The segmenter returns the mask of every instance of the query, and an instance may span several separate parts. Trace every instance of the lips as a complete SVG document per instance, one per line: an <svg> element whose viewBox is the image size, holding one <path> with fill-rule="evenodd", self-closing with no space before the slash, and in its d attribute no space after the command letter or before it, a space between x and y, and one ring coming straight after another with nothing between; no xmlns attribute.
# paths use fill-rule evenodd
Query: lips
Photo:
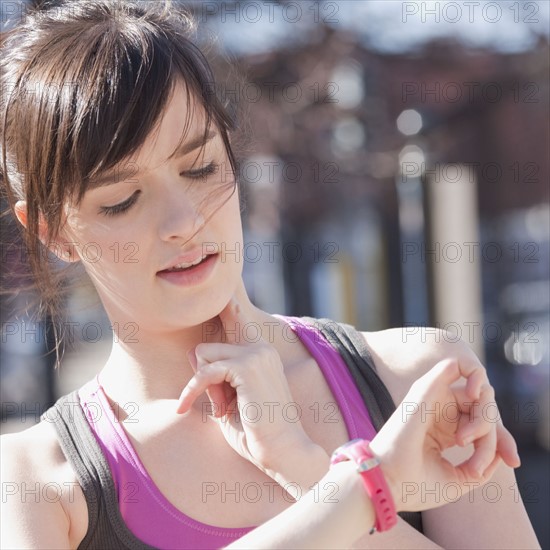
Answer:
<svg viewBox="0 0 550 550"><path fill-rule="evenodd" d="M213 255L206 253L201 249L196 249L188 253L180 256L174 259L163 268L159 273L164 272L169 272L176 271L188 268L201 263L210 256Z"/></svg>
<svg viewBox="0 0 550 550"><path fill-rule="evenodd" d="M208 254L205 258L196 265L188 268L174 269L169 268L158 272L157 277L164 282L181 287L188 287L202 284L206 282L216 268L218 258L218 254Z"/></svg>
<svg viewBox="0 0 550 550"><path fill-rule="evenodd" d="M208 255L204 255L203 257L190 264L183 264L183 263L175 265L175 266L165 270L162 271L167 272L179 271L191 268L196 266L203 262L207 257L208 259Z"/></svg>

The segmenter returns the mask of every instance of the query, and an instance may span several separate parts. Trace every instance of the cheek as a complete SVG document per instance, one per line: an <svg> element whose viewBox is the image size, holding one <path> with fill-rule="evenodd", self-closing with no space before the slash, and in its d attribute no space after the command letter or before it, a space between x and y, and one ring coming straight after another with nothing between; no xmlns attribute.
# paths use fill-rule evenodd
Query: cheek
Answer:
<svg viewBox="0 0 550 550"><path fill-rule="evenodd" d="M130 223L128 218L123 215L119 217L108 218L100 215L95 215L87 212L78 216L73 216L67 220L67 224L70 229L72 235L83 244L94 242L99 244L108 246L115 242L123 243L132 240L141 233L135 223Z"/></svg>
<svg viewBox="0 0 550 550"><path fill-rule="evenodd" d="M240 200L240 196L238 186L236 186L234 191L231 196L227 199L225 203L220 210L226 218L230 219L235 224L241 224Z"/></svg>
<svg viewBox="0 0 550 550"><path fill-rule="evenodd" d="M73 217L67 224L64 234L72 249L76 251L82 262L84 267L92 278L105 280L109 272L129 266L138 262L139 244L134 240L138 233L127 228L119 230L96 221L89 223L82 217L78 218Z"/></svg>

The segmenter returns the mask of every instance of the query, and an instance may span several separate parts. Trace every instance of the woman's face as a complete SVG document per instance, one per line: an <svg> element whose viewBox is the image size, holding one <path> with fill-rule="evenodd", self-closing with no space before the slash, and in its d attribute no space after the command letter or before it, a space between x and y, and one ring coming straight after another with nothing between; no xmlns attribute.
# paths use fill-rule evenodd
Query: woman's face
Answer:
<svg viewBox="0 0 550 550"><path fill-rule="evenodd" d="M95 180L78 207L68 207L64 238L72 242L95 286L112 322L132 322L147 330L174 330L197 325L217 315L229 300L241 280L243 240L238 193L223 142L213 123L204 146L204 112L197 108L179 152L169 159L180 141L186 118L186 100L184 88L178 84L157 130L151 133L142 147L133 157ZM204 254L218 253L199 268L200 280L188 281L192 271L166 273L166 269L182 263L188 264Z"/></svg>

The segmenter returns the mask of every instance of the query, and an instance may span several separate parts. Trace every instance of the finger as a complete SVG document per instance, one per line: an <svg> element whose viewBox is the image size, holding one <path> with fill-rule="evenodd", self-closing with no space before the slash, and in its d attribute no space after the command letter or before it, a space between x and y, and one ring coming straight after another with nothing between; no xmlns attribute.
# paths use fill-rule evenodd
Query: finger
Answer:
<svg viewBox="0 0 550 550"><path fill-rule="evenodd" d="M485 368L478 360L467 357L464 357L458 361L458 366L461 374L466 380L466 390L471 399L480 399L481 394L481 390L484 385L490 385Z"/></svg>
<svg viewBox="0 0 550 550"><path fill-rule="evenodd" d="M219 418L225 414L228 409L228 404L231 400L235 392L231 393L226 391L227 382L219 384L214 384L205 390L210 401L214 418ZM197 346L196 348L187 352L187 356L190 364L195 372L200 368L206 364L208 364L208 360L204 358L204 354L198 353ZM235 350L235 346L224 344L228 350ZM208 344L209 347L216 344ZM216 360L218 357L216 354Z"/></svg>
<svg viewBox="0 0 550 550"><path fill-rule="evenodd" d="M486 467L481 476L472 473L468 461L466 461L457 466L456 469L460 471L462 475L462 482L464 485L464 495L474 488L479 487L488 481L493 475L500 464L501 458L497 452L494 458L487 468Z"/></svg>
<svg viewBox="0 0 550 550"><path fill-rule="evenodd" d="M481 391L479 400L472 403L470 414L472 421L461 434L463 442L474 442L475 451L469 462L471 469L481 476L484 471L492 462L497 451L497 435L496 424L499 420L500 416L494 400L494 389L488 384L484 384ZM494 414L496 409L496 417Z"/></svg>
<svg viewBox="0 0 550 550"><path fill-rule="evenodd" d="M211 404L213 414L215 418L221 416L221 410L223 410L223 403L225 400L225 394L219 389L222 385L211 385L206 391L206 392ZM199 361L197 360L196 348L188 351L187 356L189 362L195 374L199 368ZM180 412L179 405L177 411Z"/></svg>
<svg viewBox="0 0 550 550"><path fill-rule="evenodd" d="M208 362L214 362L223 359L233 359L242 357L244 352L247 352L251 349L242 345L225 343L200 343L195 349L196 357Z"/></svg>
<svg viewBox="0 0 550 550"><path fill-rule="evenodd" d="M229 370L224 366L222 362L218 362L214 364L207 364L199 368L199 369L183 390L178 400L176 412L180 414L187 412L198 397L211 385L220 384L225 381Z"/></svg>
<svg viewBox="0 0 550 550"><path fill-rule="evenodd" d="M468 422L461 422L458 431L458 438L463 441L466 446L475 439L487 434L491 430L495 428L495 423L499 420L500 416L495 400L494 388L486 383L481 390L480 399L469 403L463 403L470 406Z"/></svg>
<svg viewBox="0 0 550 550"><path fill-rule="evenodd" d="M235 344L221 343L204 343L198 345L195 349L195 354L198 361L199 365L203 365L217 362L222 360L237 359L242 359L243 355L244 346ZM210 386L206 392L212 404L214 417L219 418L232 412L229 409L229 404L236 395L236 391L231 388L225 381L224 383Z"/></svg>
<svg viewBox="0 0 550 550"><path fill-rule="evenodd" d="M210 401L212 407L212 411L214 418L219 418L225 414L227 407L227 402L224 390L223 389L224 383L220 384L215 384L208 387L205 391Z"/></svg>
<svg viewBox="0 0 550 550"><path fill-rule="evenodd" d="M446 386L450 385L458 380L462 377L466 378L466 390L471 399L479 399L482 385L489 383L486 374L486 370L480 363L469 358L446 358L438 363L423 376L417 380L424 393L429 393L442 384Z"/></svg>
<svg viewBox="0 0 550 550"><path fill-rule="evenodd" d="M421 401L427 401L432 402L432 397L441 395L442 390L447 390L452 384L460 379L460 370L458 364L458 360L453 358L447 358L437 363L428 371L414 382L410 390L410 394L406 399L415 398Z"/></svg>
<svg viewBox="0 0 550 550"><path fill-rule="evenodd" d="M521 466L521 460L519 456L516 443L513 437L500 421L497 425L497 449L504 462L510 467L515 468Z"/></svg>
<svg viewBox="0 0 550 550"><path fill-rule="evenodd" d="M492 429L485 435L474 440L473 444L475 449L474 453L468 461L468 467L472 475L478 478L482 477L483 473L495 459L496 451L496 429Z"/></svg>
<svg viewBox="0 0 550 550"><path fill-rule="evenodd" d="M246 340L243 336L242 329L246 326L248 321L235 295L233 295L231 299L223 310L219 314L224 333L225 342L232 344L245 344Z"/></svg>
<svg viewBox="0 0 550 550"><path fill-rule="evenodd" d="M197 358L195 354L195 349L192 349L187 352L187 357L190 364L194 371L196 372L198 367L197 366Z"/></svg>
<svg viewBox="0 0 550 550"><path fill-rule="evenodd" d="M205 390L206 394L210 401L214 418L217 418L221 417L226 409L226 400L225 393L223 390L225 382L218 384L214 384L210 386ZM193 354L195 366L194 365L195 373L209 363L201 355L197 353L197 349L196 347Z"/></svg>
<svg viewBox="0 0 550 550"><path fill-rule="evenodd" d="M500 464L502 459L498 452L497 452L493 460L485 470L482 475L482 481L483 483L489 480L493 475L497 468Z"/></svg>
<svg viewBox="0 0 550 550"><path fill-rule="evenodd" d="M209 386L206 393L210 400L212 405L214 418L220 418L226 415L233 413L232 404L233 400L236 400L237 392L227 381L222 383Z"/></svg>
<svg viewBox="0 0 550 550"><path fill-rule="evenodd" d="M467 379L467 391L471 398L475 400L480 399L482 388L486 385L490 385L487 375L486 370L481 363L472 361L467 361L472 368L465 367L469 371L469 375L463 374Z"/></svg>

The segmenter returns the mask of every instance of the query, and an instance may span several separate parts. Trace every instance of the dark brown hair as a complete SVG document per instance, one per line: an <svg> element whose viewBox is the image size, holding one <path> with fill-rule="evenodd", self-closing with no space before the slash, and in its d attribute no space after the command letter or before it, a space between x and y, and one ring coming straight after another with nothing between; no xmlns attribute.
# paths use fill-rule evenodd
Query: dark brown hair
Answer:
<svg viewBox="0 0 550 550"><path fill-rule="evenodd" d="M35 6L17 26L2 36L0 44L0 143L1 161L0 176L5 199L12 210L17 200L26 200L28 221L24 236L29 263L42 298L42 309L56 318L61 282L39 239L39 220L43 218L47 227L47 242L53 242L61 229L63 204L70 200L78 205L93 179L136 152L159 121L176 81L184 83L187 97L186 129L193 114L189 104L193 99L205 112L205 137L212 121L222 136L232 171L236 173L236 165L228 134L235 126L231 110L217 98L212 71L206 58L192 40L196 30L191 17L180 7L166 0L140 3L123 0L74 0L62 2L35 2Z"/></svg>

